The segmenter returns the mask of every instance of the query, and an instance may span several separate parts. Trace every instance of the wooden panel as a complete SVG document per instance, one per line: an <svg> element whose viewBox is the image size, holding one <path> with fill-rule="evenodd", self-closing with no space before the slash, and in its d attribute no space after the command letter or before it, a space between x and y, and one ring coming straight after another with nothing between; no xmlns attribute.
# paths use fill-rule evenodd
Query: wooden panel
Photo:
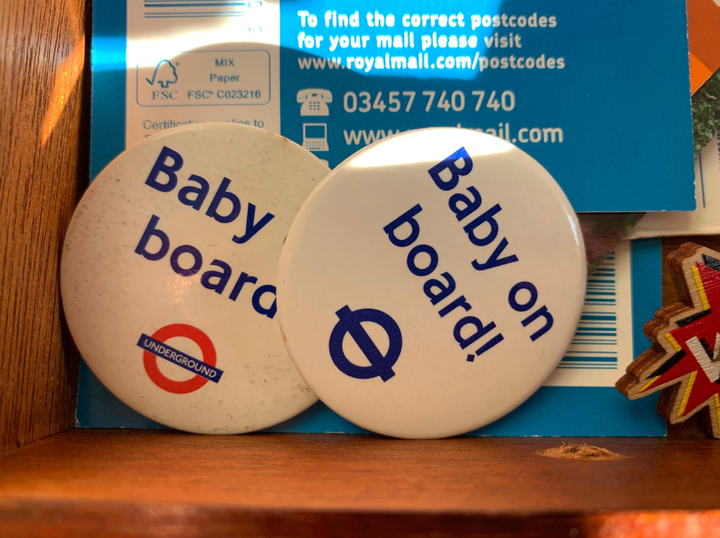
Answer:
<svg viewBox="0 0 720 538"><path fill-rule="evenodd" d="M78 359L63 343L69 340L62 329L58 285L58 259L62 238L78 196L79 174L84 175L82 163L87 162L86 137L82 125L83 67L85 60L84 31L86 17L84 0L0 0L0 215L0 453L72 426L73 420Z"/></svg>
<svg viewBox="0 0 720 538"><path fill-rule="evenodd" d="M696 536L707 536L720 522L720 490L719 443L710 440L652 439L587 439L626 457L612 461L550 459L538 453L568 441L555 438L459 438L437 441L405 441L366 436L338 435L260 435L208 437L165 431L71 430L0 457L0 536L226 536L237 535L290 536L375 536L386 528L389 535L434 535L573 536L614 536L612 530L638 531L641 526L645 536L674 536L696 524ZM658 533L644 532L656 526Z"/></svg>

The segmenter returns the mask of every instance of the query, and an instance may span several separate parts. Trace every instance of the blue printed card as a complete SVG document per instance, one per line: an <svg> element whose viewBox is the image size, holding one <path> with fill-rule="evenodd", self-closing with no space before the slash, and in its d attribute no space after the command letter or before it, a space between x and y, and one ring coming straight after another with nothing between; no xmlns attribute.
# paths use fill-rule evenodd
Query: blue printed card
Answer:
<svg viewBox="0 0 720 538"><path fill-rule="evenodd" d="M695 210L685 1L669 0L581 4L550 0L484 0L447 3L367 0L361 3L326 0L177 0L96 0L93 4L91 174L93 178L125 148L171 127L208 121L225 121L265 128L287 136L333 166L367 144L401 131L432 126L456 126L480 130L513 142L540 162L558 181L577 211ZM590 279L583 316L570 349L556 371L530 400L505 418L475 433L483 435L665 435L665 423L655 415L653 398L630 403L612 387L630 361L648 346L641 327L660 305L660 248L658 240L622 244ZM116 400L82 364L76 421L80 427L159 427ZM271 431L361 432L320 403Z"/></svg>
<svg viewBox="0 0 720 538"><path fill-rule="evenodd" d="M182 0L97 0L93 5L92 177L125 147L170 127L205 121L227 121L263 127L291 138L334 166L365 145L399 131L434 126L459 126L483 131L511 141L537 159L558 181L577 212L695 210L686 8L684 0L582 3L553 0L463 0L450 3L367 0L361 3L326 0Z"/></svg>

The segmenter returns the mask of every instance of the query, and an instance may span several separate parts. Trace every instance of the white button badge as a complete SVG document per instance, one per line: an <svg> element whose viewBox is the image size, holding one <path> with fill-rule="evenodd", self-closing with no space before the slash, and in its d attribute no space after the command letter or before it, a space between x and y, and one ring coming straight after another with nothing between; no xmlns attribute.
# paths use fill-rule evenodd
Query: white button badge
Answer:
<svg viewBox="0 0 720 538"><path fill-rule="evenodd" d="M465 433L502 417L527 399L556 367L570 343L580 315L586 283L585 253L578 223L568 200L548 172L521 150L495 137L467 130L438 128L404 133L361 150L336 168L313 192L298 214L283 248L278 279L279 320L291 356L305 381L328 406L350 421L375 432L403 438L437 438Z"/></svg>
<svg viewBox="0 0 720 538"><path fill-rule="evenodd" d="M329 170L312 154L284 138L259 129L231 124L202 124L169 131L139 143L110 163L83 196L71 223L64 246L61 268L62 297L69 327L83 357L103 384L125 403L151 419L172 427L199 433L242 433L274 425L306 409L317 400L298 374L285 350L276 315L276 282L278 261L283 242L300 205Z"/></svg>

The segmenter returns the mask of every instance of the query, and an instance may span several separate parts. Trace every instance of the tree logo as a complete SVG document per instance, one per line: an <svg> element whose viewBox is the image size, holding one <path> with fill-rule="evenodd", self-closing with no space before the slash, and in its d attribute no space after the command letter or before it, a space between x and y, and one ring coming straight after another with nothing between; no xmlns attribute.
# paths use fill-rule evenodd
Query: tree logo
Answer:
<svg viewBox="0 0 720 538"><path fill-rule="evenodd" d="M177 82L178 78L175 67L170 60L165 59L160 61L156 67L151 79L147 78L146 81L152 86L159 84L162 89L167 89L169 85Z"/></svg>

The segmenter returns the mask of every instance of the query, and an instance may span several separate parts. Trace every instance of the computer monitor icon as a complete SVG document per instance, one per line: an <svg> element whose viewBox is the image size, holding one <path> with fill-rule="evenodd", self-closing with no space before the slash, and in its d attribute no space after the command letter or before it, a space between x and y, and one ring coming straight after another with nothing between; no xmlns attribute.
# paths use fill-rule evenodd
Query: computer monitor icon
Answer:
<svg viewBox="0 0 720 538"><path fill-rule="evenodd" d="M305 123L303 126L303 147L310 151L329 151L329 148L327 140L327 124L323 123Z"/></svg>

